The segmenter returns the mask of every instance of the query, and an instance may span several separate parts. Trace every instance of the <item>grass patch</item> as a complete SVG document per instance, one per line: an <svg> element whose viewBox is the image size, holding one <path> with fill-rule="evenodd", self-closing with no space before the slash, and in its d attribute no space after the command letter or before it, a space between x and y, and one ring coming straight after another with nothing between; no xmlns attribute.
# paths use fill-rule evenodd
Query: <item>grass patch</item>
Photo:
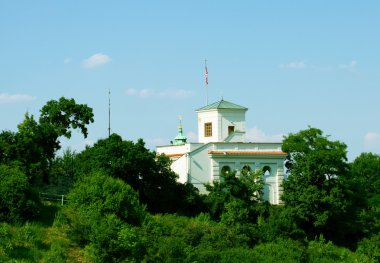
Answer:
<svg viewBox="0 0 380 263"><path fill-rule="evenodd" d="M37 221L13 225L5 223L0 223L0 262L39 262L43 263L86 262L83 258L83 253L81 248L77 244L73 243L67 235L67 224L54 224L55 218L61 209L61 205L50 202L44 202Z"/></svg>
<svg viewBox="0 0 380 263"><path fill-rule="evenodd" d="M52 226L55 218L56 213L61 209L61 204L57 203L59 202L44 201L43 203L42 201L42 206L40 210L40 212L36 219L36 221L43 225L43 226L50 227Z"/></svg>

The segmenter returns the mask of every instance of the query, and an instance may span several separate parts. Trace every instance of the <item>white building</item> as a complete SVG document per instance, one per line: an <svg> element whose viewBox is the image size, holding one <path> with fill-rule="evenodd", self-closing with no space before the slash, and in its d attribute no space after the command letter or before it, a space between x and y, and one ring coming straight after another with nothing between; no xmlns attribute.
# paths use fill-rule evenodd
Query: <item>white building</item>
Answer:
<svg viewBox="0 0 380 263"><path fill-rule="evenodd" d="M222 100L198 109L196 111L198 115L198 143L187 143L186 138L183 134L181 122L179 128L179 132L173 144L169 146L158 146L156 150L158 154L166 154L172 161L171 169L179 175L179 181L183 183L189 182L196 186L202 194L206 192L204 184L215 180L219 180L219 175L222 173L236 170L238 176L243 169L253 170L260 169L265 170L264 179L265 184L264 193L264 198L273 204L279 204L282 191L281 185L284 174L284 160L287 154L281 151L281 147L282 143L265 143L245 142L245 133L246 129L245 120L245 114L248 109L222 99Z"/></svg>

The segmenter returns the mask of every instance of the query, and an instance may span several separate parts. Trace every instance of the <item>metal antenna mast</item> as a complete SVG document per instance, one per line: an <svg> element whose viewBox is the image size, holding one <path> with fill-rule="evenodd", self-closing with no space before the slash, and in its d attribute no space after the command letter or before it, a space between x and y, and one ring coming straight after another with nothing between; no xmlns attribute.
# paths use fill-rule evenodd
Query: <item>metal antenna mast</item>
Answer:
<svg viewBox="0 0 380 263"><path fill-rule="evenodd" d="M110 96L111 92L110 94L110 88L109 90L109 103L108 118L108 123L109 121L108 125L109 123L108 128L108 135L110 138L111 128L111 109Z"/></svg>

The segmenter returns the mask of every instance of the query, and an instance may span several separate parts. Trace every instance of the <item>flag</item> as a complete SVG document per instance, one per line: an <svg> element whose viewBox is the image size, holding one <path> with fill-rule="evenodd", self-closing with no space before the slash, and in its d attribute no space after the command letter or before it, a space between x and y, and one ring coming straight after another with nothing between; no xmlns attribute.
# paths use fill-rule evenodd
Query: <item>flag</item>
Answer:
<svg viewBox="0 0 380 263"><path fill-rule="evenodd" d="M208 73L207 66L205 66L205 84L208 85Z"/></svg>

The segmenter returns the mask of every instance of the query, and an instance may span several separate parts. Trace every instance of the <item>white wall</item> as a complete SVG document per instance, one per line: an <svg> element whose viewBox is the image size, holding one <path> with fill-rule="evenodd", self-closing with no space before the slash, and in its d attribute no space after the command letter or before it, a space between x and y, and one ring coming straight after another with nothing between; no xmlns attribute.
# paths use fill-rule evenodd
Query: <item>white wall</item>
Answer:
<svg viewBox="0 0 380 263"><path fill-rule="evenodd" d="M218 126L218 112L215 110L211 111L198 112L198 139L200 143L217 142L218 140L219 129ZM204 124L209 122L213 123L212 124L212 136L210 137L205 137L204 134Z"/></svg>
<svg viewBox="0 0 380 263"><path fill-rule="evenodd" d="M186 183L188 180L188 154L185 154L171 164L171 169L179 176L178 181L178 182L182 183Z"/></svg>
<svg viewBox="0 0 380 263"><path fill-rule="evenodd" d="M206 190L204 186L205 183L210 182L210 184L213 180L211 177L211 160L207 152L211 149L212 144L205 144L204 146L196 150L189 154L189 182L191 183L199 189L201 193L206 193Z"/></svg>
<svg viewBox="0 0 380 263"><path fill-rule="evenodd" d="M198 112L198 137L200 143L217 142L221 142L225 140L228 136L228 126L234 126L236 131L245 132L245 110L237 110L221 109L217 110L215 109L213 110ZM204 137L204 123L212 122L212 137ZM241 142L244 142L244 135Z"/></svg>
<svg viewBox="0 0 380 263"><path fill-rule="evenodd" d="M239 110L219 110L218 118L219 120L219 134L218 141L224 141L228 136L228 126L233 126L235 127L235 131L237 131L245 133L246 128L245 125L245 111ZM241 142L245 142L245 137L244 135Z"/></svg>

